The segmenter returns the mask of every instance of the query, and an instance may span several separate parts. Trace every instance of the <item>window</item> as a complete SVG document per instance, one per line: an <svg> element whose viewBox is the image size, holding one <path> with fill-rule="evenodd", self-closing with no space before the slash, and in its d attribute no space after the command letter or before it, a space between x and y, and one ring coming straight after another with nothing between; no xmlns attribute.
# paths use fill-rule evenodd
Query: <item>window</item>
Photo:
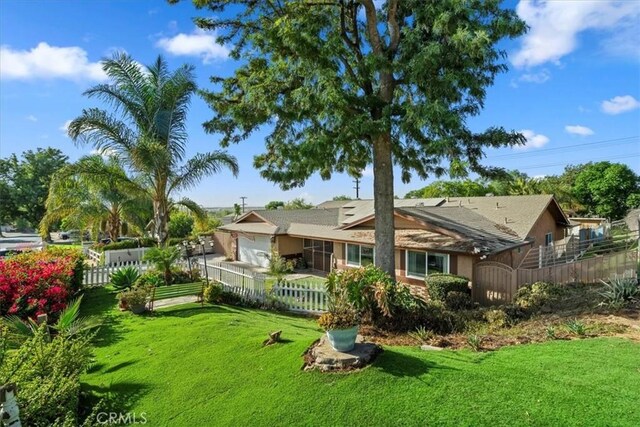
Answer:
<svg viewBox="0 0 640 427"><path fill-rule="evenodd" d="M545 246L549 246L553 244L553 234L551 233L547 233L545 236Z"/></svg>
<svg viewBox="0 0 640 427"><path fill-rule="evenodd" d="M373 247L356 245L350 244L346 244L347 261L347 265L354 266L365 266L374 263L375 255L375 251Z"/></svg>
<svg viewBox="0 0 640 427"><path fill-rule="evenodd" d="M423 279L426 275L436 273L449 273L449 255L444 254L410 251L406 251L406 276L414 278Z"/></svg>

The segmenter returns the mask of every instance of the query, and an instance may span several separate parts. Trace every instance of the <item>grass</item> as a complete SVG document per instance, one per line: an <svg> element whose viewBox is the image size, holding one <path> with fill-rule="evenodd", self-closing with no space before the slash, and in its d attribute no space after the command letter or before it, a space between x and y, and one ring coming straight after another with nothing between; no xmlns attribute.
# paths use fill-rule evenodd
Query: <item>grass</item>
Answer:
<svg viewBox="0 0 640 427"><path fill-rule="evenodd" d="M303 278L292 280L288 280L289 283L302 284L320 285L324 285L327 279L319 276L310 275ZM277 279L273 276L269 276L265 282L265 289L270 290L276 283Z"/></svg>
<svg viewBox="0 0 640 427"><path fill-rule="evenodd" d="M637 404L640 400L640 344L621 339L588 339L509 347L493 352L452 351L426 352L410 347L387 347L374 364L360 372L345 374L328 374L301 371L302 353L321 333L312 319L226 306L200 306L193 304L170 308L152 315L138 316L117 311L115 295L104 289L88 291L83 301L84 314L99 314L106 319L97 340L95 367L83 379L85 388L98 393L105 398L102 409L145 412L150 426L241 425L269 426L290 425L320 426L329 425L367 426L372 425L591 425L640 425L640 414ZM282 330L283 343L265 347L261 345L269 331Z"/></svg>

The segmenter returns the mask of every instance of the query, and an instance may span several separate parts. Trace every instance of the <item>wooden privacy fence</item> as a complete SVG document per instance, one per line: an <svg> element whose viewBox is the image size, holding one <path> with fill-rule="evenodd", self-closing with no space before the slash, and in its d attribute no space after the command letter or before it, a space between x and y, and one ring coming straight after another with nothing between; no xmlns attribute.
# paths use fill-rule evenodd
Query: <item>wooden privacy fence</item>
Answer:
<svg viewBox="0 0 640 427"><path fill-rule="evenodd" d="M497 262L485 261L477 263L474 268L472 294L473 300L483 305L504 304L512 302L519 288L524 285L542 281L560 284L573 283L594 283L600 280L608 280L617 277L636 277L639 259L637 248L623 252L605 253L584 258L576 261L539 268L520 268L514 269L506 265Z"/></svg>
<svg viewBox="0 0 640 427"><path fill-rule="evenodd" d="M83 274L83 286L102 286L109 283L111 274L120 269L126 267L135 267L138 271L141 274L151 268L149 262L125 262L121 263L104 266L85 267Z"/></svg>

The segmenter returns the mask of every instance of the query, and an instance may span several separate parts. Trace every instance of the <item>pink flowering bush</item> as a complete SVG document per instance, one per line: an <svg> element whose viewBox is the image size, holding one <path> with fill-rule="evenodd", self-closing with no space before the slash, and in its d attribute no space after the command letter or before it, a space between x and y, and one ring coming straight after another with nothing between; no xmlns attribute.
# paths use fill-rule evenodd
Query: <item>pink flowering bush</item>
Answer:
<svg viewBox="0 0 640 427"><path fill-rule="evenodd" d="M35 319L38 315L47 314L50 320L56 319L58 314L65 308L69 300L77 293L81 286L83 267L83 259L79 253L71 252L64 253L44 251L42 252L30 252L14 256L0 261L0 316L15 315L23 319L29 317Z"/></svg>

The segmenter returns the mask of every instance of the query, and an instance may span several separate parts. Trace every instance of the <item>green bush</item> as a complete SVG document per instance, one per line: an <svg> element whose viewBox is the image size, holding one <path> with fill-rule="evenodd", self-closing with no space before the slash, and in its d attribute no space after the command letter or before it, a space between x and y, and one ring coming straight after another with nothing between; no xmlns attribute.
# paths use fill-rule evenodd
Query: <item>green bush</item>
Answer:
<svg viewBox="0 0 640 427"><path fill-rule="evenodd" d="M177 284L190 283L197 282L201 280L201 275L199 269L195 268L191 272L178 267L174 267L171 269L172 273L172 284Z"/></svg>
<svg viewBox="0 0 640 427"><path fill-rule="evenodd" d="M562 288L559 286L551 283L543 282L536 282L530 285L525 285L519 288L516 295L514 304L532 313L539 311L541 307L553 300L562 293Z"/></svg>
<svg viewBox="0 0 640 427"><path fill-rule="evenodd" d="M484 314L484 318L491 327L496 328L511 327L528 317L527 311L515 304L511 304L505 305L493 309L487 310Z"/></svg>
<svg viewBox="0 0 640 427"><path fill-rule="evenodd" d="M189 214L185 212L175 212L170 215L170 220L168 223L168 232L171 237L178 238L185 238L191 234L194 226L194 218Z"/></svg>
<svg viewBox="0 0 640 427"><path fill-rule="evenodd" d="M135 239L137 240L129 239L118 242L114 242L107 244L98 243L91 246L91 248L99 252L102 252L110 250L115 250L132 249L140 247L152 247L156 246L156 240L149 238Z"/></svg>
<svg viewBox="0 0 640 427"><path fill-rule="evenodd" d="M117 290L121 290L133 287L136 283L140 276L137 268L132 266L128 266L119 269L112 273L110 277L110 282L113 287Z"/></svg>
<svg viewBox="0 0 640 427"><path fill-rule="evenodd" d="M222 294L224 290L221 284L217 283L209 283L204 287L203 298L206 303L220 303L222 300Z"/></svg>
<svg viewBox="0 0 640 427"><path fill-rule="evenodd" d="M444 302L449 292L457 292L470 294L470 289L468 285L470 279L460 276L443 273L437 273L429 275L425 279L425 281L429 296L432 300Z"/></svg>
<svg viewBox="0 0 640 427"><path fill-rule="evenodd" d="M289 261L279 255L279 253L276 249L272 248L271 252L268 258L269 262L269 273L274 276L280 278L284 275L293 272L294 266L294 261Z"/></svg>
<svg viewBox="0 0 640 427"><path fill-rule="evenodd" d="M120 307L124 309L133 310L146 305L150 300L153 288L149 287L137 287L130 290L121 292L117 295L120 302Z"/></svg>
<svg viewBox="0 0 640 427"><path fill-rule="evenodd" d="M467 310L471 309L475 306L472 301L471 296L467 293L455 291L451 291L446 295L444 303L446 307L452 310Z"/></svg>
<svg viewBox="0 0 640 427"><path fill-rule="evenodd" d="M92 357L91 337L83 334L72 340L59 334L51 337L44 325L34 331L34 335L22 344L17 350L7 353L0 366L0 384L13 383L17 384L22 426L41 427L56 425L74 426L81 425L82 421L78 419L80 392L80 378L86 372ZM0 342L0 349L5 344Z"/></svg>
<svg viewBox="0 0 640 427"><path fill-rule="evenodd" d="M163 274L157 271L147 271L138 278L135 283L135 287L155 287L159 286L164 285L164 281Z"/></svg>

